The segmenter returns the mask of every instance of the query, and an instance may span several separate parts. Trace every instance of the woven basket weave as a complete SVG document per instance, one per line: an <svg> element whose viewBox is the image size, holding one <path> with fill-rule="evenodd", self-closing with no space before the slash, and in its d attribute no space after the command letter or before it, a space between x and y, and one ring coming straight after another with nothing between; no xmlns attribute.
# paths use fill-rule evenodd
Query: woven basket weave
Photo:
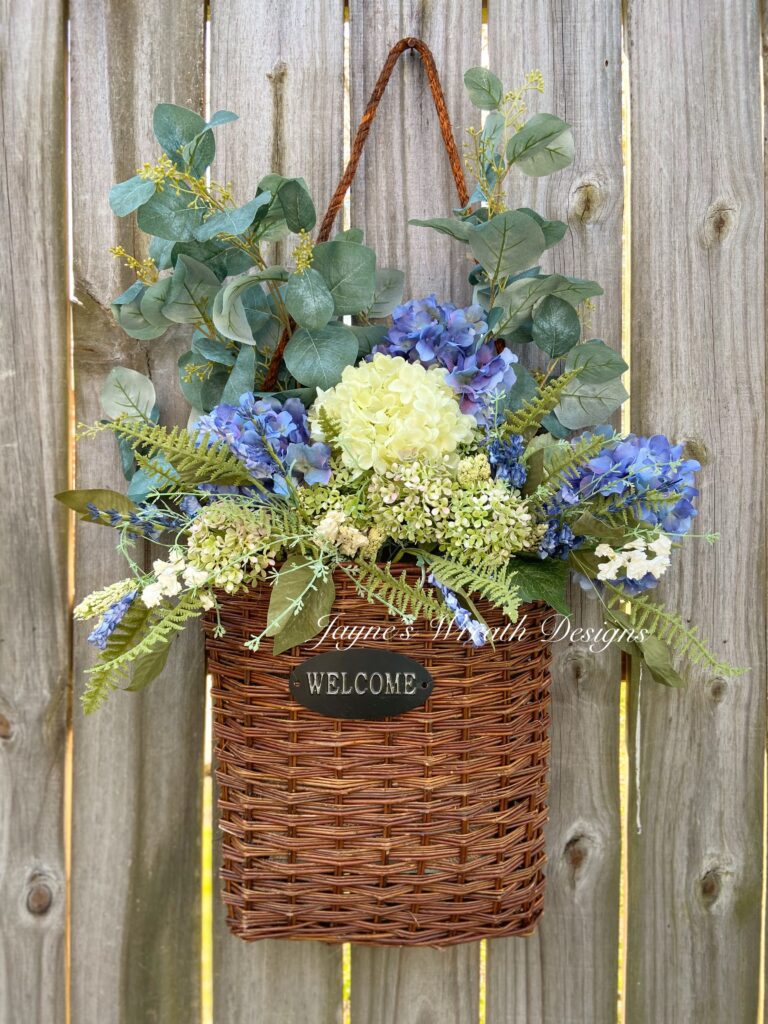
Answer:
<svg viewBox="0 0 768 1024"><path fill-rule="evenodd" d="M424 706L381 721L335 720L308 710L289 697L288 677L292 668L307 658L335 647L332 639L273 657L268 640L256 655L241 644L264 629L270 592L264 587L256 593L222 599L221 619L227 635L215 640L210 619L206 624L208 664L212 676L220 823L223 835L222 876L230 930L242 939L285 938L386 945L441 945L531 932L542 910L549 715L549 648L541 639L540 623L552 612L543 605L524 605L526 637L476 650L449 638L435 641L433 628L420 621L409 641L366 639L360 646L398 651L422 663L434 677L434 691ZM346 576L337 572L334 614L345 624L388 624L384 610L361 599ZM503 626L502 614L481 601L479 607L490 626Z"/></svg>

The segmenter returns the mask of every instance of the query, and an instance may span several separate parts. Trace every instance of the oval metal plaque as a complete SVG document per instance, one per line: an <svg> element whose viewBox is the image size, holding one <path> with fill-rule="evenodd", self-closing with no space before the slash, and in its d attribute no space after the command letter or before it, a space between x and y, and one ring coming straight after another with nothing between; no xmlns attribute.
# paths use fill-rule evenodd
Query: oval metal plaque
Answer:
<svg viewBox="0 0 768 1024"><path fill-rule="evenodd" d="M359 648L353 648L343 651L330 651L319 654L295 667L290 675L290 692L297 701L310 710L333 718L374 720L398 715L424 704L432 691L433 680L426 668L409 657L391 651Z"/></svg>

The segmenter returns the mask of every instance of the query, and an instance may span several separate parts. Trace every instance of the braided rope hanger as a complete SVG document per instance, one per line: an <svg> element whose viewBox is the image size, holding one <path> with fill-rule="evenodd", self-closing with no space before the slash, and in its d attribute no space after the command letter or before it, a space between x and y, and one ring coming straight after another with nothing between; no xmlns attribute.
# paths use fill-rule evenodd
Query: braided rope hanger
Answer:
<svg viewBox="0 0 768 1024"><path fill-rule="evenodd" d="M352 144L348 163L327 208L318 235L317 242L328 241L334 222L357 170L364 146L379 104L399 57L407 50L415 50L423 62L438 118L441 133L450 164L461 207L467 206L469 196L461 160L452 129L443 92L433 54L424 41L414 37L407 37L400 40L391 48L374 87ZM271 359L263 387L264 391L273 391L276 384L279 368L286 345L291 335L289 329L285 327Z"/></svg>

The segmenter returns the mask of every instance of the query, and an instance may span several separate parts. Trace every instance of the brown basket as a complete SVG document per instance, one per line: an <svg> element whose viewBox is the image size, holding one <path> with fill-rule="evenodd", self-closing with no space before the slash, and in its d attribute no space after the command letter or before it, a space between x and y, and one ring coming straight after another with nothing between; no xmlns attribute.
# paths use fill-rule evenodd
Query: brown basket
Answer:
<svg viewBox="0 0 768 1024"><path fill-rule="evenodd" d="M223 835L222 876L230 930L243 939L288 938L389 945L443 945L532 931L543 906L544 825L546 820L550 654L539 627L551 610L543 605L524 605L525 637L478 649L462 645L453 637L436 640L432 626L419 620L409 641L367 639L359 646L397 651L422 663L434 677L434 689L426 704L397 717L376 721L330 719L303 707L289 695L288 677L295 664L335 646L331 637L274 657L270 640L254 655L242 643L265 628L269 592L266 586L253 594L223 598L221 616L226 635L215 640L210 617L206 624L209 670L212 674L220 822ZM341 624L388 624L384 609L360 599L347 575L336 572L337 599L333 611ZM504 626L503 614L481 601L480 610L490 626Z"/></svg>

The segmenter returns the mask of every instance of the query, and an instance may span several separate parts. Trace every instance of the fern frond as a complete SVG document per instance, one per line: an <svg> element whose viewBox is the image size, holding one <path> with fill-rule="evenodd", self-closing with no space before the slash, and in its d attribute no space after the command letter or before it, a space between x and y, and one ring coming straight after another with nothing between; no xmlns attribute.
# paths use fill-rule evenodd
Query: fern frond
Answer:
<svg viewBox="0 0 768 1024"><path fill-rule="evenodd" d="M99 662L87 672L88 679L82 701L85 712L89 713L100 707L125 676L128 667L141 656L152 653L171 642L178 632L182 631L188 622L202 613L196 593L188 592L172 607L147 610L140 601L136 601L113 634Z"/></svg>
<svg viewBox="0 0 768 1024"><path fill-rule="evenodd" d="M610 443L611 439L597 434L580 438L576 444L564 447L560 453L555 455L546 470L546 478L530 497L529 502L532 506L540 507L548 501L568 480L568 475L574 470L596 456L604 447Z"/></svg>
<svg viewBox="0 0 768 1024"><path fill-rule="evenodd" d="M693 665L705 665L717 673L724 675L739 675L744 671L718 659L710 649L706 642L700 638L696 627L688 627L679 615L669 611L653 601L646 595L629 597L621 589L604 582L607 609L612 610L629 602L629 610L626 614L634 630L643 630L667 644L678 654L686 657Z"/></svg>
<svg viewBox="0 0 768 1024"><path fill-rule="evenodd" d="M420 616L433 621L442 621L446 616L446 609L441 600L426 591L420 581L417 585L409 583L405 569L398 577L392 570L390 563L383 567L376 564L366 562L340 567L352 580L359 595L365 598L370 602L377 601L385 606L391 612L407 622L415 621Z"/></svg>
<svg viewBox="0 0 768 1024"><path fill-rule="evenodd" d="M323 440L331 447L335 447L340 431L340 424L330 416L326 409L322 405L317 408L317 421L322 433Z"/></svg>
<svg viewBox="0 0 768 1024"><path fill-rule="evenodd" d="M201 483L213 483L223 485L254 485L254 480L241 461L235 457L223 441L210 439L207 434L197 439L186 430L176 427L170 429L134 419L122 418L107 425L117 436L126 440L148 460L162 454L172 467L177 477L175 484L195 485ZM157 467L153 465L150 472L157 473Z"/></svg>
<svg viewBox="0 0 768 1024"><path fill-rule="evenodd" d="M525 402L522 407L509 415L499 431L504 438L510 434L521 434L526 437L533 436L540 425L543 418L559 404L562 394L570 383L582 372L582 367L577 367L571 370L566 371L559 377L540 388L536 397Z"/></svg>
<svg viewBox="0 0 768 1024"><path fill-rule="evenodd" d="M452 590L462 592L467 596L478 594L503 611L511 622L516 621L520 602L518 589L515 583L515 571L512 564L495 570L487 570L463 564L454 560L450 560L434 553L422 552L422 556L441 583Z"/></svg>
<svg viewBox="0 0 768 1024"><path fill-rule="evenodd" d="M589 510L595 517L607 522L611 516L619 516L622 525L626 525L624 517L631 516L642 523L642 515L645 510L662 516L680 501L680 493L651 490L639 495L633 489L622 494L592 495L587 499Z"/></svg>

